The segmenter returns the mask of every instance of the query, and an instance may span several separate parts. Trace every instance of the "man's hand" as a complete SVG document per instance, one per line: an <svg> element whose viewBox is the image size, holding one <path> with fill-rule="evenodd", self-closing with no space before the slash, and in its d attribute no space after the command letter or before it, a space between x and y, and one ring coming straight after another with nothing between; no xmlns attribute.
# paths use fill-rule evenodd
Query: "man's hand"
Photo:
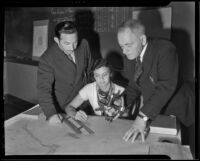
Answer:
<svg viewBox="0 0 200 161"><path fill-rule="evenodd" d="M76 111L75 120L79 120L84 122L87 121L88 118L86 113L84 111L80 110L77 112Z"/></svg>
<svg viewBox="0 0 200 161"><path fill-rule="evenodd" d="M55 114L49 118L48 122L52 125L58 124L63 122L60 120L62 120L62 116L59 114Z"/></svg>
<svg viewBox="0 0 200 161"><path fill-rule="evenodd" d="M38 115L38 120L45 121L46 121L46 117L44 113L43 112Z"/></svg>
<svg viewBox="0 0 200 161"><path fill-rule="evenodd" d="M139 136L137 135L141 135L142 142L146 141L145 140L146 130L146 120L145 122L142 118L138 117L137 117L132 126L125 134L123 137L124 140L127 141L132 137L132 139L131 143L133 143L136 139Z"/></svg>

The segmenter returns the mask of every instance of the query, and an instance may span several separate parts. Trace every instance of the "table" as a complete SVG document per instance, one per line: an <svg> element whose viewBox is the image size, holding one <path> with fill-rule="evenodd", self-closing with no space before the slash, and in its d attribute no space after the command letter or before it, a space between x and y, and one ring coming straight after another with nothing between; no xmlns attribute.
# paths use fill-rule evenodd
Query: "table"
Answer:
<svg viewBox="0 0 200 161"><path fill-rule="evenodd" d="M192 159L192 156L189 147L182 146L177 144L169 143L165 143L159 142L163 136L156 134L151 134L151 132L144 143L143 143L138 140L132 144L129 142L125 142L122 138L124 134L130 127L132 123L132 120L128 120L118 119L111 123L105 120L104 116L90 116L86 124L90 128L96 133L92 134L89 134L83 131L83 133L78 135L73 132L65 123L61 124L51 125L47 122L38 119L38 115L41 111L38 105L36 105L30 110L24 112L6 121L5 122L5 155L52 155L85 154L89 155L98 154L139 154L141 155L162 154L170 156L170 158L175 159Z"/></svg>

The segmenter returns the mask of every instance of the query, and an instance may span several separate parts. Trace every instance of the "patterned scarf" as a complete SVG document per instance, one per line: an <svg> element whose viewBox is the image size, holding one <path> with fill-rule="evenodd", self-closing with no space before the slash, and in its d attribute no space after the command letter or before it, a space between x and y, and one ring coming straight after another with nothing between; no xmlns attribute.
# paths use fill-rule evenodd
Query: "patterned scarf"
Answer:
<svg viewBox="0 0 200 161"><path fill-rule="evenodd" d="M110 102L112 92L113 94L114 88L114 87L112 83L111 84L109 90L106 92L103 91L99 88L97 88L97 92L98 104L100 107L100 108L104 108L104 106L107 106Z"/></svg>

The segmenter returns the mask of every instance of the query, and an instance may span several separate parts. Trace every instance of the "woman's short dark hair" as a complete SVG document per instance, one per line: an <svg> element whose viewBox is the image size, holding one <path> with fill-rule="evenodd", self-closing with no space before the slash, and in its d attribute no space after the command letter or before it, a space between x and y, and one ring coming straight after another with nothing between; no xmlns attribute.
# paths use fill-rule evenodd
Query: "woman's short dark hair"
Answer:
<svg viewBox="0 0 200 161"><path fill-rule="evenodd" d="M59 23L58 23L55 28L55 36L60 39L60 37L61 33L69 34L74 33L78 32L77 31L75 24L73 21L63 21Z"/></svg>
<svg viewBox="0 0 200 161"><path fill-rule="evenodd" d="M93 67L94 70L93 71L102 67L108 67L111 71L111 67L109 63L106 59L99 59L97 60L96 60L94 64L94 69Z"/></svg>

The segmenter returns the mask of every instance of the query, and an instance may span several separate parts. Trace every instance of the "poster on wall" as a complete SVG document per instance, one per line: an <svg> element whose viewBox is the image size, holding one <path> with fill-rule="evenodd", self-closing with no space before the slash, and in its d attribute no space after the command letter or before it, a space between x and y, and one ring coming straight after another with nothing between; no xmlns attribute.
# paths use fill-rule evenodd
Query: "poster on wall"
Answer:
<svg viewBox="0 0 200 161"><path fill-rule="evenodd" d="M162 7L164 8L146 9L136 10L132 12L132 18L140 20L145 27L146 33L148 36L152 37L156 37L165 38L170 40L171 38L171 34L172 16L172 8L170 7Z"/></svg>
<svg viewBox="0 0 200 161"><path fill-rule="evenodd" d="M48 44L48 28L49 20L41 20L37 21L34 21L33 24L33 53L32 57L36 59L40 57L44 52L47 48Z"/></svg>

